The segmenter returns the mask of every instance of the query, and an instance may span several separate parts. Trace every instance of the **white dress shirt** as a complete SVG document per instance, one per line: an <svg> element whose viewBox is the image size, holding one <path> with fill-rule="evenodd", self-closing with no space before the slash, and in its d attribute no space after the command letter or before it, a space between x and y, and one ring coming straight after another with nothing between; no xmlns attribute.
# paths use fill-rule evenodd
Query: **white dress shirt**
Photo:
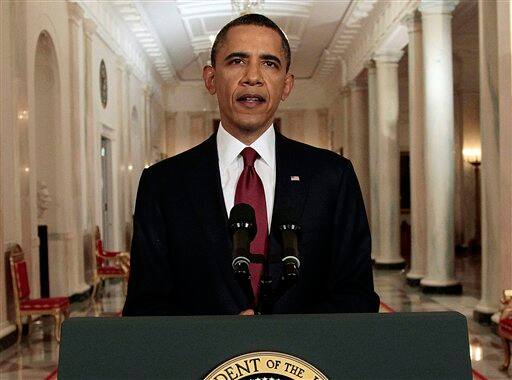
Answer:
<svg viewBox="0 0 512 380"><path fill-rule="evenodd" d="M221 182L226 209L229 215L234 203L236 188L238 181L244 167L243 159L240 153L247 146L227 132L220 123L216 139L219 158L219 165ZM275 190L276 175L275 156L275 132L272 124L258 139L249 146L255 150L261 157L255 161L254 168L261 179L263 184L265 195L269 232L271 224Z"/></svg>

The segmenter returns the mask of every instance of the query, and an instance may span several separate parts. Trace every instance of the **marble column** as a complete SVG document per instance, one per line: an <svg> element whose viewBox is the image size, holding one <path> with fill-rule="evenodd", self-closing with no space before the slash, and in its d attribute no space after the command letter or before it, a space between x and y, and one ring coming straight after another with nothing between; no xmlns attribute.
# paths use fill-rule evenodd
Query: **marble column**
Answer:
<svg viewBox="0 0 512 380"><path fill-rule="evenodd" d="M426 207L424 145L424 114L423 109L424 105L423 74L423 53L421 20L418 14L411 14L406 20L409 35L408 54L409 120L410 179L411 205L411 258L410 269L406 276L408 285L419 286L421 278L425 276L426 262Z"/></svg>
<svg viewBox="0 0 512 380"><path fill-rule="evenodd" d="M86 223L87 235L84 239L89 252L90 259L85 268L87 280L92 281L92 274L95 266L94 253L94 227L99 223L99 219L96 215L96 204L101 205L101 198L98 198L96 192L96 184L99 179L97 175L95 167L97 159L95 147L96 137L94 120L95 116L95 109L93 93L93 81L96 77L93 68L93 52L94 36L96 29L95 23L89 19L84 19L83 23L84 37L84 52L85 80L85 143L86 149L87 207L87 212Z"/></svg>
<svg viewBox="0 0 512 380"><path fill-rule="evenodd" d="M76 278L77 287L76 292L83 292L89 289L85 281L84 258L84 248L82 242L82 233L87 224L84 220L86 214L87 196L86 182L85 131L85 113L84 104L85 82L83 66L84 53L83 38L83 11L77 3L68 3L68 8L70 31L70 39L71 105L71 134L73 145L78 148L75 152L75 157L73 157L73 201L76 220L75 219L78 236L79 248L76 257L72 258L70 264L70 275Z"/></svg>
<svg viewBox="0 0 512 380"><path fill-rule="evenodd" d="M512 106L512 73L510 69L512 65L512 6L510 2L497 2L498 50L498 65L499 79L498 90L499 94L500 162L500 239L501 287L504 289L512 289L512 283L512 231Z"/></svg>
<svg viewBox="0 0 512 380"><path fill-rule="evenodd" d="M151 98L153 95L154 89L149 85L147 85L144 90L144 161L143 165L146 166L151 162Z"/></svg>
<svg viewBox="0 0 512 380"><path fill-rule="evenodd" d="M479 26L480 86L480 127L482 151L481 178L481 245L482 249L481 298L474 311L474 318L478 321L489 321L491 316L499 309L501 260L500 259L500 166L499 157L500 153L499 138L500 133L498 79L497 0L478 0Z"/></svg>
<svg viewBox="0 0 512 380"><path fill-rule="evenodd" d="M376 71L375 65L372 60L367 66L368 76L368 113L369 135L369 169L370 191L370 218L372 242L372 251L371 255L374 262L379 255L380 249L379 215L378 208L379 201L378 176L378 150L379 146L378 141L377 104L377 94Z"/></svg>
<svg viewBox="0 0 512 380"><path fill-rule="evenodd" d="M349 130L351 146L351 160L359 182L363 196L365 206L369 218L370 203L369 168L369 154L368 115L367 88L365 84L354 81L349 84L350 94L349 123L350 127Z"/></svg>
<svg viewBox="0 0 512 380"><path fill-rule="evenodd" d="M426 275L420 282L423 292L429 292L458 294L462 293L462 285L455 279L454 256L454 115L454 102L451 21L451 14L458 1L432 1L421 2L419 9L422 14L423 34L423 45L425 136L425 169L427 224L427 268Z"/></svg>
<svg viewBox="0 0 512 380"><path fill-rule="evenodd" d="M378 153L377 177L379 198L377 207L379 215L379 237L380 251L375 261L375 267L381 269L401 269L405 268L405 262L400 252L400 202L399 171L400 155L398 135L399 96L398 77L398 63L403 53L402 51L379 55L375 57L376 67L377 108L378 142L379 146Z"/></svg>
<svg viewBox="0 0 512 380"><path fill-rule="evenodd" d="M342 88L341 92L342 100L341 98L342 108L342 126L343 156L349 158L350 158L350 135L349 128L350 130L349 119L350 92L348 85Z"/></svg>

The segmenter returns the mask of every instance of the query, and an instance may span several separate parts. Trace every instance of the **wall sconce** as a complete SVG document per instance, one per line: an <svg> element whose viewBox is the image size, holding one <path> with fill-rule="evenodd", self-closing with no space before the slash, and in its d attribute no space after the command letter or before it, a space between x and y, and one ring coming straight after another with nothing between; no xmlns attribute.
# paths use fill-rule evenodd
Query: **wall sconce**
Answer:
<svg viewBox="0 0 512 380"><path fill-rule="evenodd" d="M132 164L128 165L128 170L131 171L133 170L133 166L131 165Z"/></svg>
<svg viewBox="0 0 512 380"><path fill-rule="evenodd" d="M30 170L30 168L29 167L25 167L24 170L24 172L28 173Z"/></svg>
<svg viewBox="0 0 512 380"><path fill-rule="evenodd" d="M481 149L477 148L472 149L463 149L463 154L464 160L472 165L475 171L475 207L476 212L475 219L475 233L474 237L470 240L469 245L471 249L476 251L480 250L481 244L481 225L480 184L480 180L479 167L481 164Z"/></svg>
<svg viewBox="0 0 512 380"><path fill-rule="evenodd" d="M481 149L477 148L473 148L475 149L463 149L463 154L464 160L474 166L479 166L481 163Z"/></svg>
<svg viewBox="0 0 512 380"><path fill-rule="evenodd" d="M28 120L28 112L27 110L23 110L18 112L18 119L21 120Z"/></svg>

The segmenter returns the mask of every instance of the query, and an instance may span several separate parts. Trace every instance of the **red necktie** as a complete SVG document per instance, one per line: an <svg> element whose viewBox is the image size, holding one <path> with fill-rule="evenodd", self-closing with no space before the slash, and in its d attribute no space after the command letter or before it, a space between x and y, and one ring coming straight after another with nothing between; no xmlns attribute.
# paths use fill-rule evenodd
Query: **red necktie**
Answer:
<svg viewBox="0 0 512 380"><path fill-rule="evenodd" d="M241 154L244 161L244 167L237 184L235 196L235 204L244 203L251 205L255 210L257 229L257 233L250 247L251 253L256 254L266 255L268 244L268 226L266 205L265 194L263 184L254 167L254 163L260 156L253 148L247 147L242 150ZM259 284L263 269L263 264L250 263L251 282L256 301L258 298Z"/></svg>

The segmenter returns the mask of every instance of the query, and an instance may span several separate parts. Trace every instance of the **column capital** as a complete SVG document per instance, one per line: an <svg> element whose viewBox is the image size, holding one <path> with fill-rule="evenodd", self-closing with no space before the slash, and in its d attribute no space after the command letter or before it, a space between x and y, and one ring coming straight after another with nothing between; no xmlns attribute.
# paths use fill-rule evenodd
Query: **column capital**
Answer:
<svg viewBox="0 0 512 380"><path fill-rule="evenodd" d="M409 34L419 32L421 32L422 28L421 19L421 13L417 11L412 11L414 12L410 13L403 18L403 23L407 26Z"/></svg>
<svg viewBox="0 0 512 380"><path fill-rule="evenodd" d="M87 19L84 19L83 23L85 34L89 37L91 37L95 32L97 28L96 23L91 19L85 18Z"/></svg>
<svg viewBox="0 0 512 380"><path fill-rule="evenodd" d="M423 15L427 14L428 15L438 14L450 15L458 4L460 0L422 0L418 8L418 9Z"/></svg>
<svg viewBox="0 0 512 380"><path fill-rule="evenodd" d="M75 22L76 24L80 24L83 19L84 13L83 9L82 9L78 3L74 2L71 2L67 3L68 12L68 16L69 20Z"/></svg>
<svg viewBox="0 0 512 380"><path fill-rule="evenodd" d="M397 64L403 56L404 52L401 50L399 51L387 52L374 55L373 59L376 63L376 65L383 63L392 63Z"/></svg>
<svg viewBox="0 0 512 380"><path fill-rule="evenodd" d="M375 69L375 62L374 60L370 60L364 63L364 67L369 71L373 69Z"/></svg>

